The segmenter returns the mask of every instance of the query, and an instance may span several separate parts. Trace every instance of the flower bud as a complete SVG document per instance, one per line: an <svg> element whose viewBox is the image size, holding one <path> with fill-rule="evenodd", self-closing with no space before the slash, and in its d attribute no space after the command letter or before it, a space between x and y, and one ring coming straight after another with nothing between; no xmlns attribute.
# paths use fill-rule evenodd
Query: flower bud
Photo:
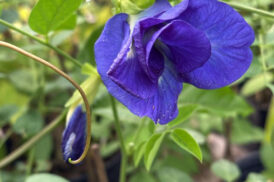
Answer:
<svg viewBox="0 0 274 182"><path fill-rule="evenodd" d="M71 115L68 119L66 127L63 133L62 143L62 147L63 157L66 162L70 159L75 160L79 158L83 152L84 151L86 136L86 115L84 111L83 113L82 106L80 105L76 107Z"/></svg>

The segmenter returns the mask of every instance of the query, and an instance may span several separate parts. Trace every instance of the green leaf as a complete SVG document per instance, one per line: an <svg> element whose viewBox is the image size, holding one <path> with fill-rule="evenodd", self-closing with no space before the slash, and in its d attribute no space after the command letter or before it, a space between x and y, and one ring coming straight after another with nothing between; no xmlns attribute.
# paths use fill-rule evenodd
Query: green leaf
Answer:
<svg viewBox="0 0 274 182"><path fill-rule="evenodd" d="M130 181L128 182L141 182L139 181L146 182L156 182L156 181L152 175L146 172L141 172L134 174L130 179Z"/></svg>
<svg viewBox="0 0 274 182"><path fill-rule="evenodd" d="M105 145L102 146L100 151L103 158L104 157L109 157L113 155L114 153L115 152L119 150L120 145L118 141L117 140L113 140L115 141L110 142Z"/></svg>
<svg viewBox="0 0 274 182"><path fill-rule="evenodd" d="M226 182L231 182L236 180L240 175L240 171L238 167L238 166L231 162L227 160L221 159L223 160L215 161L211 167L212 172L217 176L222 179L228 181Z"/></svg>
<svg viewBox="0 0 274 182"><path fill-rule="evenodd" d="M0 182L24 182L25 180L25 175L21 173L17 170L7 171L1 170L0 173Z"/></svg>
<svg viewBox="0 0 274 182"><path fill-rule="evenodd" d="M259 142L263 139L264 135L264 133L262 129L258 127L254 126L247 121L243 120L235 120L233 123L232 129L231 138L232 143L239 144L247 144L253 142Z"/></svg>
<svg viewBox="0 0 274 182"><path fill-rule="evenodd" d="M261 148L260 151L260 156L264 166L267 171L273 174L274 174L274 162L273 164L274 158L274 150L270 144L265 143Z"/></svg>
<svg viewBox="0 0 274 182"><path fill-rule="evenodd" d="M0 80L0 83L1 87L0 92L1 98L6 98L4 99L0 99L0 105L7 104L12 104L18 106L23 106L28 103L29 98L21 92L17 91L8 81Z"/></svg>
<svg viewBox="0 0 274 182"><path fill-rule="evenodd" d="M192 104L189 104L185 105L179 108L179 113L177 117L172 121L168 123L169 128L170 127L173 127L182 123L188 119L196 110L198 107L198 105Z"/></svg>
<svg viewBox="0 0 274 182"><path fill-rule="evenodd" d="M38 111L33 110L29 110L23 114L20 118L18 118L13 126L13 128L15 132L20 134L25 135L28 137L33 135L37 133L42 129L43 125L43 119L41 115Z"/></svg>
<svg viewBox="0 0 274 182"><path fill-rule="evenodd" d="M77 59L81 61L82 63L84 62L88 62L92 64L93 66L97 65L95 63L94 48L94 46L96 41L99 37L100 36L103 29L103 26L101 26L92 31L90 35L86 41L82 49L80 50L78 56L77 54Z"/></svg>
<svg viewBox="0 0 274 182"><path fill-rule="evenodd" d="M274 151L274 128L272 128L271 139L271 144Z"/></svg>
<svg viewBox="0 0 274 182"><path fill-rule="evenodd" d="M58 46L69 39L72 36L73 32L74 31L67 30L65 31L61 31L55 34L51 37L50 43L54 46Z"/></svg>
<svg viewBox="0 0 274 182"><path fill-rule="evenodd" d="M118 106L117 109L119 113L119 119L122 121L133 123L136 123L136 120L137 122L139 118L135 115L131 113L128 109L122 106L121 108L120 105L116 105ZM111 108L107 107L103 107L95 109L93 111L94 114L102 117L106 119L113 120L112 112Z"/></svg>
<svg viewBox="0 0 274 182"><path fill-rule="evenodd" d="M145 150L144 159L145 166L147 170L150 170L152 164L160 148L162 142L165 136L165 133L157 133L159 134L154 134L148 141L146 144Z"/></svg>
<svg viewBox="0 0 274 182"><path fill-rule="evenodd" d="M43 34L47 34L51 31L59 28L64 23L70 19L73 13L77 10L80 5L82 1L83 0L39 0L35 7L33 9L30 15L29 22L30 27L35 31L38 33Z"/></svg>
<svg viewBox="0 0 274 182"><path fill-rule="evenodd" d="M160 166L165 167L169 167L178 169L187 173L188 174L197 174L199 171L197 160L190 154L186 152L183 151L182 153L176 153L176 155L167 155L164 159L160 161ZM177 146L174 147L178 148ZM182 163L183 160L183 165Z"/></svg>
<svg viewBox="0 0 274 182"><path fill-rule="evenodd" d="M43 173L39 174L35 174L30 176L26 179L26 182L39 182L37 181L42 182L69 182L69 181L59 176L51 174Z"/></svg>
<svg viewBox="0 0 274 182"><path fill-rule="evenodd" d="M16 10L12 9L6 9L8 10L3 9L2 11L1 18L2 19L10 23L11 23L15 22L18 18L18 14ZM7 26L0 25L0 33L1 33L9 28L5 27Z"/></svg>
<svg viewBox="0 0 274 182"><path fill-rule="evenodd" d="M39 160L49 160L53 147L53 144L51 135L47 135L45 136L34 145L34 157L36 161Z"/></svg>
<svg viewBox="0 0 274 182"><path fill-rule="evenodd" d="M155 0L129 0L134 3L138 6L138 7L142 9L146 9L150 7L150 6L154 4Z"/></svg>
<svg viewBox="0 0 274 182"><path fill-rule="evenodd" d="M259 62L258 57L254 57L254 58L249 68L242 78L241 79L251 78L256 76L262 73L263 71L262 65L260 61Z"/></svg>
<svg viewBox="0 0 274 182"><path fill-rule="evenodd" d="M37 86L34 81L33 76L29 70L19 70L12 72L9 76L9 78L11 82L18 90L23 92L26 93L33 93L37 88Z"/></svg>
<svg viewBox="0 0 274 182"><path fill-rule="evenodd" d="M199 145L204 144L206 140L205 136L203 134L196 130L190 129L186 129L186 130L194 139Z"/></svg>
<svg viewBox="0 0 274 182"><path fill-rule="evenodd" d="M274 96L274 85L272 84L268 84L267 86L271 91Z"/></svg>
<svg viewBox="0 0 274 182"><path fill-rule="evenodd" d="M267 180L263 175L254 173L250 173L248 176L248 177L246 182L267 182Z"/></svg>
<svg viewBox="0 0 274 182"><path fill-rule="evenodd" d="M220 89L210 90L206 90L198 89L192 86L188 85L184 85L184 90L180 96L179 98L179 102L177 102L181 105L190 104L195 104L200 106L199 109L203 109L215 114L226 117L232 117L236 115L241 115L245 116L249 115L253 110L252 109L243 98L236 94L231 88L227 87L222 88Z"/></svg>
<svg viewBox="0 0 274 182"><path fill-rule="evenodd" d="M198 144L195 140L186 130L182 129L176 129L170 134L171 138L178 146L187 151L197 158L201 163L202 161L202 153L200 148Z"/></svg>
<svg viewBox="0 0 274 182"><path fill-rule="evenodd" d="M77 21L77 16L76 14L72 14L68 19L55 29L56 30L71 30L75 28Z"/></svg>
<svg viewBox="0 0 274 182"><path fill-rule="evenodd" d="M145 152L146 147L146 143L145 141L143 142L138 145L137 146L134 152L133 158L134 162L134 166L137 167L139 165L140 161L142 158Z"/></svg>
<svg viewBox="0 0 274 182"><path fill-rule="evenodd" d="M0 109L0 127L1 127L8 122L13 115L18 111L18 107L15 105L3 105L5 106L1 106Z"/></svg>
<svg viewBox="0 0 274 182"><path fill-rule="evenodd" d="M174 168L166 167L164 167L157 171L157 174L160 180L160 182L193 182L193 181L190 176L182 171L179 170Z"/></svg>
<svg viewBox="0 0 274 182"><path fill-rule="evenodd" d="M268 84L272 82L274 79L272 73L263 73L259 75L250 79L243 87L241 91L241 93L245 96L249 96L254 94L266 88Z"/></svg>
<svg viewBox="0 0 274 182"><path fill-rule="evenodd" d="M143 10L130 0L123 0L122 2L121 0L122 11L128 14L137 14Z"/></svg>

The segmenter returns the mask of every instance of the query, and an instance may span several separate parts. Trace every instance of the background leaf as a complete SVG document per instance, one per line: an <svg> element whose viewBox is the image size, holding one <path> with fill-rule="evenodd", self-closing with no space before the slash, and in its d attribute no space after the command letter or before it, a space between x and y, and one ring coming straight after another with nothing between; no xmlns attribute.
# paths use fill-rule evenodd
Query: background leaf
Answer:
<svg viewBox="0 0 274 182"><path fill-rule="evenodd" d="M221 88L222 89L209 90L205 90L199 89L189 85L184 85L184 89L182 93L179 98L179 104L196 104L200 106L200 109L204 109L214 114L218 114L218 115L227 117L230 116L232 117L238 115L248 116L253 110L242 97L236 94L231 88L227 87Z"/></svg>
<svg viewBox="0 0 274 182"><path fill-rule="evenodd" d="M137 173L132 177L131 178L129 182L141 182L139 181L146 182L156 182L156 181L152 175L147 172L143 172L145 171Z"/></svg>
<svg viewBox="0 0 274 182"><path fill-rule="evenodd" d="M239 144L245 144L255 142L259 142L263 139L264 135L263 131L261 128L254 126L249 122L244 120L235 120L233 123L232 129L231 138L232 143Z"/></svg>
<svg viewBox="0 0 274 182"><path fill-rule="evenodd" d="M59 176L51 174L47 174L45 173L43 174L36 174L29 176L26 180L26 182L39 182L37 181L42 182L69 182L69 181Z"/></svg>
<svg viewBox="0 0 274 182"><path fill-rule="evenodd" d="M248 176L247 181L245 182L267 182L267 179L262 175L254 173L250 173Z"/></svg>
<svg viewBox="0 0 274 182"><path fill-rule="evenodd" d="M18 107L15 105L3 105L5 106L1 106L0 109L0 127L1 127L8 122L13 115L18 111Z"/></svg>
<svg viewBox="0 0 274 182"><path fill-rule="evenodd" d="M158 172L157 170L157 174L160 180L160 182L192 182L192 180L190 176L182 171L178 170L178 169L166 167L161 168Z"/></svg>
<svg viewBox="0 0 274 182"><path fill-rule="evenodd" d="M18 90L23 92L26 93L32 93L37 89L37 85L35 83L33 76L30 71L26 70L19 70L12 72L9 76L9 78L11 82Z"/></svg>
<svg viewBox="0 0 274 182"><path fill-rule="evenodd" d="M34 110L28 110L19 118L18 118L13 126L13 128L15 132L20 134L25 135L28 137L33 135L40 131L42 129L43 125L43 119L41 115L38 111Z"/></svg>
<svg viewBox="0 0 274 182"><path fill-rule="evenodd" d="M77 10L80 5L82 1L83 0L39 0L39 1L33 9L30 16L29 20L29 24L32 29L33 30L38 33L43 34L47 34L51 31L57 29L64 23L70 19L73 13Z"/></svg>
<svg viewBox="0 0 274 182"><path fill-rule="evenodd" d="M265 143L264 146L263 144L260 150L260 156L264 166L266 170L267 171L272 174L274 174L274 162L273 164L274 158L274 150L270 144Z"/></svg>
<svg viewBox="0 0 274 182"><path fill-rule="evenodd" d="M245 96L249 96L254 94L266 88L268 84L272 82L274 79L272 73L263 73L259 75L250 79L243 87L241 91L241 93Z"/></svg>
<svg viewBox="0 0 274 182"><path fill-rule="evenodd" d="M240 171L238 167L238 166L231 162L227 160L221 159L223 160L215 161L211 167L212 172L217 176L222 179L228 181L226 182L231 182L237 179L240 175Z"/></svg>

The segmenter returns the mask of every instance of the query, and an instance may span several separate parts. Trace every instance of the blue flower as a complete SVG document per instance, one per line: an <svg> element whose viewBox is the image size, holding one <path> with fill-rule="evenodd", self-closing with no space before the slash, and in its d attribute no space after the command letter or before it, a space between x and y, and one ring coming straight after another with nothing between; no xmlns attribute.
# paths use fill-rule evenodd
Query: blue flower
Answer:
<svg viewBox="0 0 274 182"><path fill-rule="evenodd" d="M182 89L182 83L188 83L203 89L213 89L222 87L230 84L241 77L247 70L251 63L252 57L252 53L250 47L254 40L254 33L252 29L246 22L240 14L227 4L213 0L185 0L176 6L172 7L167 0L156 0L154 5L137 15L132 16L123 13L115 15L107 22L103 31L95 45L95 54L98 71L109 92L135 114L141 117L148 116L157 123L164 124L174 119L178 115L177 103L178 97Z"/></svg>
<svg viewBox="0 0 274 182"><path fill-rule="evenodd" d="M63 155L64 160L68 162L69 158L73 160L75 160L79 158L83 152L84 151L86 136L86 115L82 110L82 106L80 105L76 107L71 116L63 133L62 143L62 147Z"/></svg>

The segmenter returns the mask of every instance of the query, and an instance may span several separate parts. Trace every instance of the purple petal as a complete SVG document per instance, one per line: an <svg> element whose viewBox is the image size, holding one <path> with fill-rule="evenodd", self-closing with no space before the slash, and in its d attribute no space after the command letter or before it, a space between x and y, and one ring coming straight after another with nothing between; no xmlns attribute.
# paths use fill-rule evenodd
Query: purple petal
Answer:
<svg viewBox="0 0 274 182"><path fill-rule="evenodd" d="M129 27L127 22L128 16L127 14L118 14L113 17L106 23L105 27L98 40L96 41L95 46L95 53L98 73L102 76L102 80L106 79L108 70L113 63L121 49L122 49L122 46L126 44L128 40L129 34Z"/></svg>
<svg viewBox="0 0 274 182"><path fill-rule="evenodd" d="M140 19L141 19L149 17L153 17L158 15L166 11L172 7L168 1L169 0L156 0L154 4L150 7L142 12L138 15L137 15L139 20Z"/></svg>
<svg viewBox="0 0 274 182"><path fill-rule="evenodd" d="M157 94L152 98L147 101L144 102L144 104L148 103L152 103L152 107L151 109L151 104L147 104L146 106L148 110L148 111L147 115L151 118L157 123L161 124L165 124L174 119L175 119L178 114L177 102L178 98L179 95L182 90L182 84L177 78L177 74L174 69L173 64L168 61L165 61L165 68L163 73L159 79L159 86ZM142 108L142 105L138 106Z"/></svg>
<svg viewBox="0 0 274 182"><path fill-rule="evenodd" d="M155 80L160 75L155 74L155 73L148 63L149 61L151 48L150 50L146 50L146 47L153 34L153 29L151 29L151 27L159 25L161 29L161 25L160 24L164 21L159 19L153 18L149 18L142 21L138 22L135 26L133 33L134 45L136 48L136 53L139 59L138 60L142 68L148 76L150 80ZM158 64L163 65L164 60L160 60L159 59ZM150 61L156 61L156 65L157 64L157 60L153 59Z"/></svg>
<svg viewBox="0 0 274 182"><path fill-rule="evenodd" d="M155 74L154 75L154 70L150 66L148 63L151 60L148 60L150 57L150 50L148 53L146 49L146 44L147 44L152 35L151 30L153 31L155 29L159 29L163 26L165 22L173 19L177 17L185 11L188 6L188 0L185 0L172 8L167 1L166 3L165 0L159 0L150 8L139 15L138 18L139 19L136 23L133 31L134 45L136 48L136 52L138 59L139 62L142 67L142 68L149 77L149 79L153 81L159 75ZM157 16L156 17L156 12L155 14L149 13L153 10L150 9L155 9L155 11L159 12L161 12L157 9L161 7L160 4L165 4L162 13ZM158 64L162 64L163 61L159 61L160 63Z"/></svg>
<svg viewBox="0 0 274 182"><path fill-rule="evenodd" d="M203 31L211 42L211 57L203 66L189 73L181 74L183 81L190 83L200 88L207 89L212 89L225 86L240 78L250 66L252 58L252 54L249 47L254 40L254 33L251 27L246 22L239 13L238 13L229 6L215 0L191 0L188 9L182 14L181 19L185 20L195 27Z"/></svg>
<svg viewBox="0 0 274 182"><path fill-rule="evenodd" d="M176 117L178 113L177 104L178 97L182 89L182 84L177 78L177 74L174 70L173 65L167 61L166 62L165 69L163 73L159 79L159 83L158 88L154 96L146 99L142 99L134 96L126 92L113 82L109 79L104 82L107 86L109 92L122 103L132 112L137 115L141 117L146 116L150 117L155 123L165 124L172 120Z"/></svg>
<svg viewBox="0 0 274 182"><path fill-rule="evenodd" d="M146 98L150 97L154 95L157 89L157 77L153 82L149 79L147 75L143 70L138 60L137 54L136 54L134 45L132 46L129 51L127 50L122 50L119 54L119 55L110 68L107 74L112 80L122 88L127 91L133 95L134 95L141 98ZM154 57L152 58L157 59L164 61L163 60L163 58L160 53L156 52ZM158 70L155 72L160 72L162 71L157 69L164 69L162 68L153 68L153 70ZM126 45L126 47L128 46L130 45ZM130 39L131 41L131 36Z"/></svg>
<svg viewBox="0 0 274 182"><path fill-rule="evenodd" d="M187 9L189 2L189 0L183 0L182 2L171 8L166 11L158 17L159 19L166 20L170 20L176 18L180 15Z"/></svg>
<svg viewBox="0 0 274 182"><path fill-rule="evenodd" d="M152 47L157 39L158 39L168 47L168 52L164 51L167 56L172 60L175 65L176 69L179 73L184 73L192 71L197 68L202 66L209 58L211 53L211 47L210 43L205 34L201 31L195 28L189 24L181 20L175 20L161 29L159 31L155 32L147 46L146 50L149 52Z"/></svg>
<svg viewBox="0 0 274 182"><path fill-rule="evenodd" d="M136 97L145 98L152 97L157 89L157 79L153 80L149 78L140 65L135 49L134 45L131 46L132 40L130 33L129 26L127 22L127 15L123 14L115 16L107 22L106 26L100 38L97 42L97 48L95 51L98 57L108 56L109 57L114 57L113 59L109 59L99 63L97 59L98 70L101 75L106 74L110 78L118 85L125 90ZM159 61L163 61L163 58L159 52L153 54L155 55L150 59L159 59ZM156 73L161 72L159 67L155 68L151 67L151 71ZM107 67L110 70L106 70Z"/></svg>
<svg viewBox="0 0 274 182"><path fill-rule="evenodd" d="M84 150L86 137L86 130L85 132L86 124L86 114L82 111L82 107L80 104L74 111L70 119L69 120L67 125L63 133L62 142L62 148L64 160L68 162L69 157L73 160L74 160L78 159L82 154Z"/></svg>
<svg viewBox="0 0 274 182"><path fill-rule="evenodd" d="M182 89L182 85L177 79L171 65L166 63L165 69L162 75L159 80L159 84L158 88L155 92L155 95L149 98L145 99L140 98L133 95L123 89L108 77L107 73L120 51L121 47L126 44L125 38L126 40L128 37L128 33L129 29L127 23L127 15L123 14L119 14L110 19L106 25L104 30L100 37L97 41L95 45L95 55L98 71L101 76L102 80L111 94L127 107L135 114L141 117L146 115L156 122L163 124L175 118L178 112L177 107L177 102L178 96ZM153 49L151 55L153 57L157 57L158 54L153 51L157 51ZM162 66L158 67L155 65L155 70L161 69Z"/></svg>
<svg viewBox="0 0 274 182"><path fill-rule="evenodd" d="M148 18L157 17L158 19L165 20L170 20L176 18L186 10L188 6L189 0L184 0L180 3L173 7L170 4L167 0L156 0L156 2L149 8L145 10L138 15L137 16L138 19L140 20Z"/></svg>

